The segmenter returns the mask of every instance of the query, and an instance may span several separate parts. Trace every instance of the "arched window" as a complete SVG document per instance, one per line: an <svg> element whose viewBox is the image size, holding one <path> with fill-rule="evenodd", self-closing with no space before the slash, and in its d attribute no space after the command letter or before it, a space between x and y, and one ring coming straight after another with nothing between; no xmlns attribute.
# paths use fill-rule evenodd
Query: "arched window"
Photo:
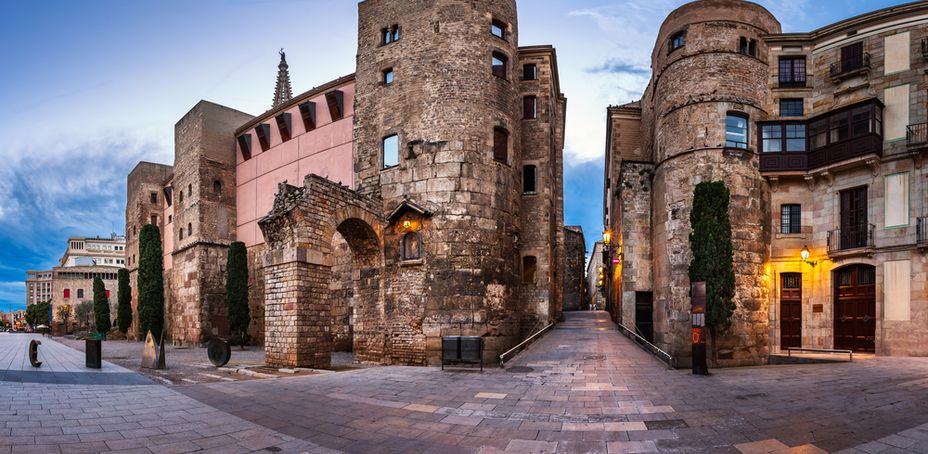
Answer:
<svg viewBox="0 0 928 454"><path fill-rule="evenodd" d="M508 144L509 136L508 131L499 127L495 127L493 135L493 158L497 161L503 163L508 163Z"/></svg>
<svg viewBox="0 0 928 454"><path fill-rule="evenodd" d="M188 236L192 235L192 223L188 223L187 230L187 234Z"/></svg>
<svg viewBox="0 0 928 454"><path fill-rule="evenodd" d="M491 66L492 74L503 79L508 79L507 72L508 74L508 56L500 52L492 52L492 60Z"/></svg>
<svg viewBox="0 0 928 454"><path fill-rule="evenodd" d="M537 265L537 258L534 256L524 256L522 259L522 279L523 283L534 283L536 279Z"/></svg>
<svg viewBox="0 0 928 454"><path fill-rule="evenodd" d="M222 190L222 184L220 180L215 180L213 184L213 189L215 194L221 194Z"/></svg>
<svg viewBox="0 0 928 454"><path fill-rule="evenodd" d="M421 258L421 238L418 232L407 232L402 239L402 260L413 260Z"/></svg>

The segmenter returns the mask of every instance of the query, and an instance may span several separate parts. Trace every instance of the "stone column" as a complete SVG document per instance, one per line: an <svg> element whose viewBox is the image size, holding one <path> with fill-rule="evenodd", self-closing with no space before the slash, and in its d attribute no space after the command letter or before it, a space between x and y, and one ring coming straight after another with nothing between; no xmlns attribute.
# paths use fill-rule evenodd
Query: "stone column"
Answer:
<svg viewBox="0 0 928 454"><path fill-rule="evenodd" d="M325 262L322 255L298 247L269 251L264 257L266 293L265 320L265 341L266 361L268 365L280 367L294 367L329 368L331 352L329 331L331 323L327 297L332 265Z"/></svg>

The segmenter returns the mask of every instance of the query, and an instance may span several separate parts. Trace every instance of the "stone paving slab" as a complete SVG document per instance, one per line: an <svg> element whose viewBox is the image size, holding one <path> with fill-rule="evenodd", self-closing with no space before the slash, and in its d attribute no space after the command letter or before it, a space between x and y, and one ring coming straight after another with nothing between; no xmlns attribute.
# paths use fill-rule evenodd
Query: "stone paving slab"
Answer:
<svg viewBox="0 0 928 454"><path fill-rule="evenodd" d="M102 385L152 385L150 380L132 371L103 360L99 370L85 367L85 355L50 338L34 334L12 333L0 333L0 382L64 384ZM43 363L37 369L31 365L28 356L28 346L33 338L41 343L38 348L38 360ZM106 354L107 342L103 342L103 354Z"/></svg>

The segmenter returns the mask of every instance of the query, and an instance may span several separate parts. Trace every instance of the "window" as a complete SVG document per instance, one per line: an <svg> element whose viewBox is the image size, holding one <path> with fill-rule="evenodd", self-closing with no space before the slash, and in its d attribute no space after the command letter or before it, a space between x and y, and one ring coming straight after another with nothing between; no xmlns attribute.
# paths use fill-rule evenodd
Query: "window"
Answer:
<svg viewBox="0 0 928 454"><path fill-rule="evenodd" d="M111 298L110 297L110 290L105 290L105 294L107 299Z"/></svg>
<svg viewBox="0 0 928 454"><path fill-rule="evenodd" d="M841 48L841 72L844 73L856 70L862 68L864 65L864 61L863 42L861 41Z"/></svg>
<svg viewBox="0 0 928 454"><path fill-rule="evenodd" d="M537 80L537 64L524 64L523 67L523 80Z"/></svg>
<svg viewBox="0 0 928 454"><path fill-rule="evenodd" d="M395 42L399 40L400 36L399 26L395 24L389 27L381 29L381 41L382 45L386 45Z"/></svg>
<svg viewBox="0 0 928 454"><path fill-rule="evenodd" d="M789 117L804 116L804 103L802 98L784 98L780 100L780 117Z"/></svg>
<svg viewBox="0 0 928 454"><path fill-rule="evenodd" d="M153 214L150 218L150 224L155 225L157 225L158 221L158 216Z"/></svg>
<svg viewBox="0 0 928 454"><path fill-rule="evenodd" d="M394 79L394 72L393 68L389 68L383 71L383 76L382 81L385 85L389 85L393 83Z"/></svg>
<svg viewBox="0 0 928 454"><path fill-rule="evenodd" d="M77 298L80 299L84 298L84 290L82 289L77 289Z"/></svg>
<svg viewBox="0 0 928 454"><path fill-rule="evenodd" d="M150 195L150 202L153 204L157 204L158 196L157 197L157 192L151 192Z"/></svg>
<svg viewBox="0 0 928 454"><path fill-rule="evenodd" d="M685 30L681 30L671 35L669 42L669 49L668 53L672 52L678 49L683 47L685 44Z"/></svg>
<svg viewBox="0 0 928 454"><path fill-rule="evenodd" d="M523 98L523 119L537 119L537 98L534 96L527 96Z"/></svg>
<svg viewBox="0 0 928 454"><path fill-rule="evenodd" d="M184 232L183 227L181 227L178 232L179 233L178 238L179 236L179 240L183 240L184 236Z"/></svg>
<svg viewBox="0 0 928 454"><path fill-rule="evenodd" d="M64 289L63 292L63 298L65 299L69 299L70 297L70 289Z"/></svg>
<svg viewBox="0 0 928 454"><path fill-rule="evenodd" d="M524 165L523 168L523 193L532 194L537 192L537 169L535 165Z"/></svg>
<svg viewBox="0 0 928 454"><path fill-rule="evenodd" d="M786 289L797 289L801 288L801 273L782 273L782 287Z"/></svg>
<svg viewBox="0 0 928 454"><path fill-rule="evenodd" d="M402 239L402 260L415 260L421 258L421 242L419 232L407 232Z"/></svg>
<svg viewBox="0 0 928 454"><path fill-rule="evenodd" d="M507 27L506 23L499 20L494 19L491 23L491 28L490 30L492 35L505 40L505 32Z"/></svg>
<svg viewBox="0 0 928 454"><path fill-rule="evenodd" d="M173 215L169 215L168 218L168 224L171 224L173 220Z"/></svg>
<svg viewBox="0 0 928 454"><path fill-rule="evenodd" d="M394 134L383 139L383 168L387 168L397 166L399 163L399 147L398 136Z"/></svg>
<svg viewBox="0 0 928 454"><path fill-rule="evenodd" d="M192 197L192 184L188 184L188 188L187 193L188 197Z"/></svg>
<svg viewBox="0 0 928 454"><path fill-rule="evenodd" d="M806 56L791 56L789 57L780 57L779 62L779 77L778 75L779 86L784 88L795 87L806 87Z"/></svg>
<svg viewBox="0 0 928 454"><path fill-rule="evenodd" d="M508 132L502 128L494 128L493 143L493 156L496 161L503 163L508 163Z"/></svg>
<svg viewBox="0 0 928 454"><path fill-rule="evenodd" d="M746 55L753 56L757 57L757 43L755 39L749 39L745 37L740 37L739 44L739 53Z"/></svg>
<svg viewBox="0 0 928 454"><path fill-rule="evenodd" d="M188 223L187 231L187 235L189 236L192 235L192 223Z"/></svg>
<svg viewBox="0 0 928 454"><path fill-rule="evenodd" d="M179 193L179 202L182 203L183 203L184 199L184 192L182 189Z"/></svg>
<svg viewBox="0 0 928 454"><path fill-rule="evenodd" d="M508 57L503 54L495 51L492 55L492 74L503 79L507 79L507 69Z"/></svg>
<svg viewBox="0 0 928 454"><path fill-rule="evenodd" d="M761 130L762 152L802 152L806 151L806 125L799 123L781 123L779 124L769 124L761 126Z"/></svg>
<svg viewBox="0 0 928 454"><path fill-rule="evenodd" d="M534 283L536 279L537 265L537 258L534 256L524 256L522 259L522 283Z"/></svg>
<svg viewBox="0 0 928 454"><path fill-rule="evenodd" d="M781 234L797 234L801 233L801 204L783 204L781 207Z"/></svg>
<svg viewBox="0 0 928 454"><path fill-rule="evenodd" d="M222 193L222 182L219 180L214 180L213 187L214 194L218 194L217 195Z"/></svg>
<svg viewBox="0 0 928 454"><path fill-rule="evenodd" d="M748 118L745 116L740 114L728 113L726 120L726 142L725 146L731 148L747 149L748 129Z"/></svg>

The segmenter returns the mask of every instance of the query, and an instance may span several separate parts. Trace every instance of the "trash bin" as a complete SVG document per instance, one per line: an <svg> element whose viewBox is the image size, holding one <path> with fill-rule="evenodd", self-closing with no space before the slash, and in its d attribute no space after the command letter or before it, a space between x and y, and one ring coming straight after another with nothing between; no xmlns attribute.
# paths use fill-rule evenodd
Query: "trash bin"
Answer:
<svg viewBox="0 0 928 454"><path fill-rule="evenodd" d="M85 339L85 357L86 359L85 364L87 368L102 369L102 341L99 339Z"/></svg>

